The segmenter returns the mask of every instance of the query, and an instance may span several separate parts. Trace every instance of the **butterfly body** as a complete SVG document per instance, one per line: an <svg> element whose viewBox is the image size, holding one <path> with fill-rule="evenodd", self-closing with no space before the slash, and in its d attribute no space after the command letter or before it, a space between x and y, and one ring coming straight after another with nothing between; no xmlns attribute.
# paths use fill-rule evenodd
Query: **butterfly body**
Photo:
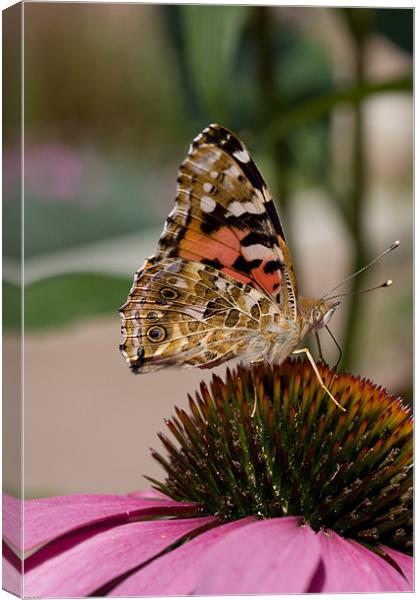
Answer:
<svg viewBox="0 0 420 600"><path fill-rule="evenodd" d="M291 259L279 218L269 191L245 147L233 133L217 125L212 125L204 130L193 142L187 157L179 171L177 197L174 208L169 215L159 241L156 254L145 262L136 275L127 301L121 309L123 342L119 347L134 373L145 373L169 367L193 367L210 368L236 357L246 364L261 361L280 363L299 346L311 329L324 325L337 306L324 300L299 298Z"/></svg>

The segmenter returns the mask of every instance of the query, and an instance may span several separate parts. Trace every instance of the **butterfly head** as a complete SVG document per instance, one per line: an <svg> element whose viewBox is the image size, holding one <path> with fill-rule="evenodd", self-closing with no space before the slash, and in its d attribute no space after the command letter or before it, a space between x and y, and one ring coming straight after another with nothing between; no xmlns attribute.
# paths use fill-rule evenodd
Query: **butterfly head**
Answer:
<svg viewBox="0 0 420 600"><path fill-rule="evenodd" d="M339 301L335 301L323 299L318 299L300 298L300 311L302 326L302 330L304 330L305 335L313 330L318 330L326 326L336 310L341 303Z"/></svg>

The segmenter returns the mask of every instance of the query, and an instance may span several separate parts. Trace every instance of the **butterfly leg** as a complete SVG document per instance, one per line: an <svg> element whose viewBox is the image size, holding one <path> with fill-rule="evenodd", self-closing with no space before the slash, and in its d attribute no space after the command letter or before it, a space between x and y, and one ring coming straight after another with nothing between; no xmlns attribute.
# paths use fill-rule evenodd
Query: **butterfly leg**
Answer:
<svg viewBox="0 0 420 600"><path fill-rule="evenodd" d="M315 331L315 334L318 350L320 360L325 363L326 362L323 356L322 351L319 335L317 331Z"/></svg>
<svg viewBox="0 0 420 600"><path fill-rule="evenodd" d="M307 357L316 375L321 387L339 408L344 412L346 412L346 410L334 397L330 392L323 382L317 367L315 361L308 348L304 348L293 351L292 354L306 354Z"/></svg>
<svg viewBox="0 0 420 600"><path fill-rule="evenodd" d="M252 411L250 416L252 419L255 415L257 406L257 392L255 386L254 387L254 402Z"/></svg>

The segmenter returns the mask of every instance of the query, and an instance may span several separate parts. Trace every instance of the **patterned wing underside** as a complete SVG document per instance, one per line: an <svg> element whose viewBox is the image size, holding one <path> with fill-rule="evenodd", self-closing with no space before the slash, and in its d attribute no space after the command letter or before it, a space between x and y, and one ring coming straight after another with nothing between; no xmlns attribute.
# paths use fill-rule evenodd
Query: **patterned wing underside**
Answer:
<svg viewBox="0 0 420 600"><path fill-rule="evenodd" d="M246 355L250 345L260 344L261 352L269 340L260 335L261 327L277 321L280 317L277 306L262 293L249 285L240 283L212 267L187 260L165 258L154 264L150 261L137 273L127 302L121 309L123 342L119 348L135 373L144 373L172 366L182 367L195 366L208 368L230 359Z"/></svg>
<svg viewBox="0 0 420 600"><path fill-rule="evenodd" d="M296 304L297 287L290 255L284 238L284 234L271 196L258 170L245 147L232 132L217 125L211 125L194 139L186 159L179 170L177 196L174 208L168 218L159 242L156 259L180 257L212 266L240 282L249 284L263 291L280 306L285 318L295 320L297 316Z"/></svg>

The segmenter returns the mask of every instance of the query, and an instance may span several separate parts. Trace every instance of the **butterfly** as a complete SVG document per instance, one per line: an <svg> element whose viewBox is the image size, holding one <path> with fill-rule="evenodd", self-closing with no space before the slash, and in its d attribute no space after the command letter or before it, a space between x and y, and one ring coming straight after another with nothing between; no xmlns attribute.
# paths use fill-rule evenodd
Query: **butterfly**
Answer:
<svg viewBox="0 0 420 600"><path fill-rule="evenodd" d="M231 359L239 359L244 365L262 361L278 365L291 354L306 353L316 373L321 385L338 405L325 386L307 348L301 348L301 344L309 333L326 325L340 303L322 298L306 298L299 295L291 256L273 199L261 175L244 144L230 130L213 123L203 130L193 141L179 170L175 206L167 218L155 255L147 259L135 276L127 301L120 309L123 341L119 348L134 373L147 373L169 367L190 367L211 368Z"/></svg>

